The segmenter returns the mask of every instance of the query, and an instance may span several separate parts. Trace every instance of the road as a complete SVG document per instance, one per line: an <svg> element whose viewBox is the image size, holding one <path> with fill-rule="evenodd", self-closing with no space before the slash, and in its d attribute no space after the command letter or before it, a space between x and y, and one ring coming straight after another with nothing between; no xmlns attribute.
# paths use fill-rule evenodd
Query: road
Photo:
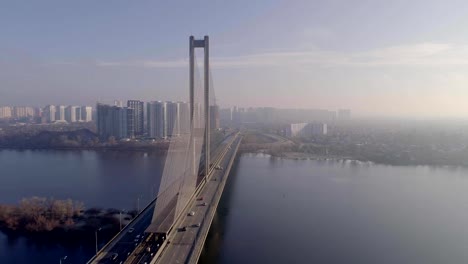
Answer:
<svg viewBox="0 0 468 264"><path fill-rule="evenodd" d="M176 230L169 236L167 244L160 256L153 263L187 263L191 257L191 255L196 247L203 247L204 240L209 230L213 216L222 193L224 187L225 181L229 174L224 170L215 170L197 198L191 201L181 220L177 222ZM219 166L226 168L230 165L232 156L236 154L236 149L233 148L228 150L224 158L220 160ZM233 146L237 144L239 139L236 140ZM194 212L193 217L188 213ZM201 242L199 238L205 236Z"/></svg>
<svg viewBox="0 0 468 264"><path fill-rule="evenodd" d="M123 229L121 233L102 250L97 257L88 263L149 263L156 252L163 243L163 237L157 237L152 234L144 233L146 229L151 223L153 215L155 202L153 201L138 217ZM214 179L218 177L222 178L223 172L214 168L223 158L225 153L229 150L227 146L231 144L235 138L233 134L227 136L212 155L214 165L209 175L213 175L210 179L215 183ZM190 225L203 222L203 214L209 206L198 206L194 211L195 215L190 218L192 221ZM188 227L186 233L188 234L197 229L194 227ZM135 229L132 232L128 232L131 228ZM211 180L206 185L210 186ZM219 165L224 167L225 163ZM212 195L212 193L207 193L207 195ZM116 253L117 257L113 258ZM148 252L148 246L150 250Z"/></svg>
<svg viewBox="0 0 468 264"><path fill-rule="evenodd" d="M154 202L146 210L139 215L138 219L132 222L124 228L121 234L119 239L115 240L116 242L110 246L110 248L102 251L97 258L97 262L92 263L120 263L120 261L124 261L127 257L136 247L141 241L144 235L144 231L151 222L154 210ZM116 253L118 254L117 259L111 259L112 255ZM135 229L132 232L128 232L131 228ZM136 235L140 235L139 239L136 239Z"/></svg>

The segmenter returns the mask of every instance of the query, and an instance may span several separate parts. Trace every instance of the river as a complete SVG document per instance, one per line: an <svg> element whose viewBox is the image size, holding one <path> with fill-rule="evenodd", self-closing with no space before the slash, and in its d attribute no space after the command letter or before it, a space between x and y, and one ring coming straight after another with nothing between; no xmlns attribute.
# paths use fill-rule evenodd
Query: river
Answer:
<svg viewBox="0 0 468 264"><path fill-rule="evenodd" d="M202 256L201 263L358 263L362 264L379 263L468 263L468 170L463 168L418 166L392 166L346 161L285 160L264 155L244 154L236 162L223 195ZM64 199L68 198L83 201L87 208L94 207L130 209L146 204L151 194L157 191L164 157L140 152L53 151L49 150L34 151L0 150L0 203L15 203L23 197L42 196ZM48 242L41 242L0 233L0 263L58 263L61 256L68 256L64 263L84 263L93 253L95 239L90 239L90 244L69 246Z"/></svg>
<svg viewBox="0 0 468 264"><path fill-rule="evenodd" d="M0 150L0 203L17 203L21 198L34 196L49 197L60 199L71 199L83 202L86 208L96 207L103 208L115 208L123 210L132 210L138 207L142 208L149 202L152 195L157 193L163 166L164 158L161 154L153 153L121 151L76 151L54 150ZM60 258L68 256L62 263L85 263L95 253L94 236L90 237L89 242L83 244L63 245L48 241L39 241L35 239L27 239L23 237L8 236L0 232L0 263L13 263L17 264L36 263L59 263ZM107 241L98 241L101 246Z"/></svg>
<svg viewBox="0 0 468 264"><path fill-rule="evenodd" d="M418 166L389 166L347 161L284 160L263 155L252 155L241 156L229 180L228 188L223 195L202 256L201 263L219 263L223 264L240 263L302 263L393 264L398 263L418 264L439 263L468 264L468 170L460 168Z"/></svg>

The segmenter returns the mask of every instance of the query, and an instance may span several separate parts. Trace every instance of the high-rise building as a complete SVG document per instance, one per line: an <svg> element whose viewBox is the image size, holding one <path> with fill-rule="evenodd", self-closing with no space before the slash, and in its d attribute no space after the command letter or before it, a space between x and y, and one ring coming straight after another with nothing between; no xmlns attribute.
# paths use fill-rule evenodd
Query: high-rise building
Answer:
<svg viewBox="0 0 468 264"><path fill-rule="evenodd" d="M130 138L134 137L134 131L133 108L112 106L103 104L97 104L97 123L98 133L101 138L106 140L112 137L119 139L126 138Z"/></svg>
<svg viewBox="0 0 468 264"><path fill-rule="evenodd" d="M219 106L217 105L214 105L210 106L210 123L211 129L219 129L220 125L220 119L219 110Z"/></svg>
<svg viewBox="0 0 468 264"><path fill-rule="evenodd" d="M232 108L223 108L219 110L220 116L220 120L224 121L231 122L233 117L232 112Z"/></svg>
<svg viewBox="0 0 468 264"><path fill-rule="evenodd" d="M178 116L178 125L179 129L178 134L188 134L190 131L190 104L186 102L177 102L178 106L179 115Z"/></svg>
<svg viewBox="0 0 468 264"><path fill-rule="evenodd" d="M80 116L77 116L77 110L81 108L77 106L67 106L65 110L65 120L70 123L76 122L80 120Z"/></svg>
<svg viewBox="0 0 468 264"><path fill-rule="evenodd" d="M323 123L293 123L295 124L290 124L286 127L285 132L285 136L292 137L309 137L321 135L326 135L328 131L327 130L327 124Z"/></svg>
<svg viewBox="0 0 468 264"><path fill-rule="evenodd" d="M167 136L171 137L180 135L179 134L179 119L180 121L179 112L180 114L179 108L179 104L176 102L166 102L166 117L167 119L166 123L167 127L166 128Z"/></svg>
<svg viewBox="0 0 468 264"><path fill-rule="evenodd" d="M42 116L42 109L39 107L34 107L34 117L38 118L40 121L40 119Z"/></svg>
<svg viewBox="0 0 468 264"><path fill-rule="evenodd" d="M43 112L43 118L44 122L52 123L53 122L56 120L56 107L53 105L48 105L44 107Z"/></svg>
<svg viewBox="0 0 468 264"><path fill-rule="evenodd" d="M120 100L114 100L114 106L123 107L123 102Z"/></svg>
<svg viewBox="0 0 468 264"><path fill-rule="evenodd" d="M349 109L340 109L338 110L337 119L343 121L352 119L351 118L351 110Z"/></svg>
<svg viewBox="0 0 468 264"><path fill-rule="evenodd" d="M18 106L14 106L13 109L12 116L16 118L29 118L34 116L34 108L32 107Z"/></svg>
<svg viewBox="0 0 468 264"><path fill-rule="evenodd" d="M55 120L56 121L65 121L65 107L64 105L60 105L56 107Z"/></svg>
<svg viewBox="0 0 468 264"><path fill-rule="evenodd" d="M313 135L327 135L328 131L328 128L326 123L312 123L310 129L310 134Z"/></svg>
<svg viewBox="0 0 468 264"><path fill-rule="evenodd" d="M204 127L204 113L203 104L197 103L195 103L193 109L194 113L193 114L193 124L194 128L200 128Z"/></svg>
<svg viewBox="0 0 468 264"><path fill-rule="evenodd" d="M78 105L75 109L75 114L76 122L78 122L82 121L82 117L81 112L82 108L79 106Z"/></svg>
<svg viewBox="0 0 468 264"><path fill-rule="evenodd" d="M135 137L134 116L134 109L126 107L121 107L120 110L122 113L122 115L127 115L126 118L126 138L133 138ZM122 125L125 126L125 122L122 122Z"/></svg>
<svg viewBox="0 0 468 264"><path fill-rule="evenodd" d="M0 107L0 119L4 119L11 118L12 116L12 108L8 106L4 106Z"/></svg>
<svg viewBox="0 0 468 264"><path fill-rule="evenodd" d="M81 121L86 122L91 122L93 120L92 115L92 107L90 106L82 106L81 109Z"/></svg>
<svg viewBox="0 0 468 264"><path fill-rule="evenodd" d="M144 132L144 102L137 100L128 100L127 103L127 107L134 109L133 114L134 125L135 135L142 135Z"/></svg>
<svg viewBox="0 0 468 264"><path fill-rule="evenodd" d="M166 102L159 101L147 102L147 118L148 136L152 138L163 138L167 137L167 127L166 123L167 119L167 113Z"/></svg>

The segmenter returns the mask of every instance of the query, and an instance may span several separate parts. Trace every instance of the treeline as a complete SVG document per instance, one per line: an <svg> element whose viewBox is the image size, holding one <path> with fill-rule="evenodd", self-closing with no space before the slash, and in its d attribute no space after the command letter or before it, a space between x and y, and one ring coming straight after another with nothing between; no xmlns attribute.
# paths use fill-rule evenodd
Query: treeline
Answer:
<svg viewBox="0 0 468 264"><path fill-rule="evenodd" d="M99 146L99 140L96 134L87 129L80 129L73 131L43 131L36 133L30 132L9 134L0 136L0 147L9 148L65 148L88 147L94 147Z"/></svg>
<svg viewBox="0 0 468 264"><path fill-rule="evenodd" d="M26 198L21 200L17 206L13 205L0 205L0 226L14 231L19 230L33 232L51 231L57 228L69 228L73 227L75 223L74 220L81 215L84 209L83 203L70 200L57 200L48 198L36 197Z"/></svg>
<svg viewBox="0 0 468 264"><path fill-rule="evenodd" d="M132 150L137 150L154 151L164 153L168 147L168 142L164 141L160 142L152 143L145 141L138 140L122 141L117 141L114 137L110 137L106 142L99 139L98 135L88 129L78 129L80 130L68 131L33 131L9 133L0 133L0 148L25 149L109 149Z"/></svg>

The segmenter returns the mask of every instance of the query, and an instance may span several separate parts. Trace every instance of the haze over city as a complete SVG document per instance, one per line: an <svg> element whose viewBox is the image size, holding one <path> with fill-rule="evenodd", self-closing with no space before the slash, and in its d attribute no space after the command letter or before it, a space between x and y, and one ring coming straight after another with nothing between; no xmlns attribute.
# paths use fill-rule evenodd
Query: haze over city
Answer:
<svg viewBox="0 0 468 264"><path fill-rule="evenodd" d="M255 264L264 263L389 264L468 263L468 36L468 2L459 0L394 0L273 0L251 1L178 0L168 1L89 0L77 1L47 0L4 0L0 5L0 264L84 263L89 264Z"/></svg>
<svg viewBox="0 0 468 264"><path fill-rule="evenodd" d="M175 2L143 1L128 7L127 2L85 1L67 3L60 1L42 1L38 2L8 1L0 5L0 28L3 33L0 37L0 105L25 105L68 104L91 105L102 99L149 99L187 100L188 68L187 36L209 34L212 42L211 65L218 103L225 106L334 109L351 108L355 116L373 116L419 118L462 118L468 116L468 76L468 40L463 30L468 24L467 3L463 1L308 1L235 1L222 3L214 1L179 1Z"/></svg>

